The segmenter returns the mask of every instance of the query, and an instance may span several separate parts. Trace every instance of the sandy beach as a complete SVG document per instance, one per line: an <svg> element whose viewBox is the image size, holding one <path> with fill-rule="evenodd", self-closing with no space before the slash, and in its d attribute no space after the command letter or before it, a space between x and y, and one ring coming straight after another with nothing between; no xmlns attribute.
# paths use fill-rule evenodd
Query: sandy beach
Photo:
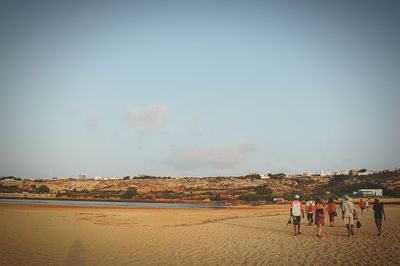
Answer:
<svg viewBox="0 0 400 266"><path fill-rule="evenodd" d="M385 205L387 220L383 225L383 234L377 237L372 210L359 217L363 225L353 237L347 237L345 228L340 218L334 228L325 225L322 238L316 237L316 226L308 227L303 219L302 235L294 237L292 225L286 225L288 217L288 205L278 205L246 208L212 209L153 209L114 207L38 206L32 205L0 204L0 249L1 265L348 265L400 265L400 205Z"/></svg>

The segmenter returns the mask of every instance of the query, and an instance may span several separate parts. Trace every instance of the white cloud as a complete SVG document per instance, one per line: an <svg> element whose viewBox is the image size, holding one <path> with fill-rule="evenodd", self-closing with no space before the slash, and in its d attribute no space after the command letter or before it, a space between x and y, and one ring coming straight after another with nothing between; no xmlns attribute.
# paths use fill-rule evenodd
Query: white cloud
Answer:
<svg viewBox="0 0 400 266"><path fill-rule="evenodd" d="M240 145L216 146L196 146L181 148L174 148L170 157L162 161L165 163L180 171L206 169L228 169L234 167L245 160L249 154L257 149L252 145L246 144Z"/></svg>
<svg viewBox="0 0 400 266"><path fill-rule="evenodd" d="M161 130L165 124L167 120L169 113L169 108L165 106L161 105L151 105L147 107L138 107L128 106L128 110L130 122L141 132L157 132Z"/></svg>

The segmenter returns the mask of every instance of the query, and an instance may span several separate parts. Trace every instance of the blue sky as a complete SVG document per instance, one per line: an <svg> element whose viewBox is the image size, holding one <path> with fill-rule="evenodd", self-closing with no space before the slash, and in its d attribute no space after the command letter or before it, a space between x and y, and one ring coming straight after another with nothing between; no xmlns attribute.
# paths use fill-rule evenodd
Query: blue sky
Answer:
<svg viewBox="0 0 400 266"><path fill-rule="evenodd" d="M306 171L330 171L355 168L382 169L400 167L400 87L400 31L399 4L393 1L219 1L119 1L112 4L97 2L83 4L19 1L4 1L0 10L0 31L2 38L0 46L0 145L0 175L44 177L60 176L73 177L83 173L89 176L119 176L145 174L164 176L242 175L251 172L267 173L272 172L299 173Z"/></svg>

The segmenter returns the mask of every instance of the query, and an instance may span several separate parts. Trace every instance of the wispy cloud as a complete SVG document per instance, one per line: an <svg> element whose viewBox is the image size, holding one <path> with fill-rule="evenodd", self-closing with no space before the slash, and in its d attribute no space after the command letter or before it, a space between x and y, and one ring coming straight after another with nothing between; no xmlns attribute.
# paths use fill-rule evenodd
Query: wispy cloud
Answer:
<svg viewBox="0 0 400 266"><path fill-rule="evenodd" d="M180 171L210 169L228 169L234 167L246 159L250 153L256 150L255 146L250 144L242 144L240 145L214 146L196 146L181 148L174 148L172 151L170 156L162 161L163 163L167 164Z"/></svg>
<svg viewBox="0 0 400 266"><path fill-rule="evenodd" d="M204 129L201 122L202 118L203 117L199 114L196 114L192 116L189 123L189 128L191 132L197 135L199 135L203 134L204 130Z"/></svg>
<svg viewBox="0 0 400 266"><path fill-rule="evenodd" d="M67 110L68 114L73 117L75 117L80 114L81 110L80 106L76 105L72 106L70 106Z"/></svg>
<svg viewBox="0 0 400 266"><path fill-rule="evenodd" d="M87 126L90 128L95 128L98 124L99 118L97 113L96 112L93 112L89 113L87 120Z"/></svg>
<svg viewBox="0 0 400 266"><path fill-rule="evenodd" d="M128 109L129 119L132 124L141 132L157 132L161 130L165 124L167 120L170 111L167 106L159 105L152 105L145 107L137 107L129 106Z"/></svg>

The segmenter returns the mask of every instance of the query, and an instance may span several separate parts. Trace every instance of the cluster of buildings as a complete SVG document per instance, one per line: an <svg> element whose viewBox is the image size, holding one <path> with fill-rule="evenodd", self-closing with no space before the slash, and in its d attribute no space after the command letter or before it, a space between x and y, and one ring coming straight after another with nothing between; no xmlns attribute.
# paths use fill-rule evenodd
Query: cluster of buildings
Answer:
<svg viewBox="0 0 400 266"><path fill-rule="evenodd" d="M116 179L118 178L110 177L106 177L98 176L92 177L88 177L85 175L80 175L77 177L72 179L85 180L105 180ZM54 180L62 180L71 179L66 177L61 176L51 178Z"/></svg>
<svg viewBox="0 0 400 266"><path fill-rule="evenodd" d="M381 189L359 189L358 191L354 191L353 194L353 195L360 196L383 196L383 190Z"/></svg>
<svg viewBox="0 0 400 266"><path fill-rule="evenodd" d="M346 175L349 176L363 176L379 173L365 169L352 169L350 170L342 170L335 172L330 172L322 170L319 174L305 173L302 175L309 176L313 176L313 175L325 177L330 176Z"/></svg>
<svg viewBox="0 0 400 266"><path fill-rule="evenodd" d="M289 175L288 174L287 178L295 177L299 177L303 176L307 177L316 176L327 177L343 175L350 176L365 176L375 174L379 174L392 172L396 172L400 171L400 168L396 168L392 170L391 169L387 169L379 171L375 171L369 170L365 169L360 169L342 170L334 172L324 171L323 169L320 173L304 172L303 174ZM271 174L261 174L261 179L269 179L271 176Z"/></svg>

